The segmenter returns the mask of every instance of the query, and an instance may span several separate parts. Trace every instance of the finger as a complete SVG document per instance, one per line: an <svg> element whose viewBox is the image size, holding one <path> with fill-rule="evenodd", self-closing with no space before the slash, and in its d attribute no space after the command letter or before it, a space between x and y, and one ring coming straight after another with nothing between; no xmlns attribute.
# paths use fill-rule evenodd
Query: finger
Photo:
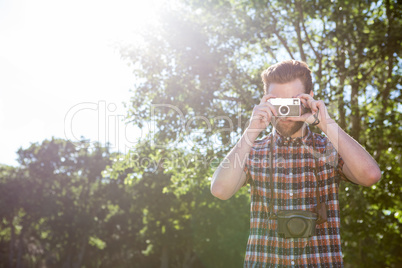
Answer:
<svg viewBox="0 0 402 268"><path fill-rule="evenodd" d="M316 102L315 101L311 101L307 103L309 104L308 105L312 112L315 113L317 110L316 106Z"/></svg>
<svg viewBox="0 0 402 268"><path fill-rule="evenodd" d="M311 110L315 112L317 112L318 108L322 106L322 105L321 101L313 101L312 103L311 101L310 107L311 105Z"/></svg>
<svg viewBox="0 0 402 268"><path fill-rule="evenodd" d="M260 104L262 104L268 101L269 99L277 97L276 96L271 94L267 94L263 96L260 102Z"/></svg>
<svg viewBox="0 0 402 268"><path fill-rule="evenodd" d="M311 108L311 104L314 100L315 101L313 97L311 95L307 94L299 94L295 96L300 99L300 100L304 106L306 108L312 109Z"/></svg>
<svg viewBox="0 0 402 268"><path fill-rule="evenodd" d="M271 114L271 115L275 116L279 115L277 113L277 111L274 106L270 103L268 102L266 102L260 105L263 107L268 111L269 110Z"/></svg>
<svg viewBox="0 0 402 268"><path fill-rule="evenodd" d="M325 104L324 101L320 100L318 100L317 103L317 108L320 109L324 109L325 108Z"/></svg>
<svg viewBox="0 0 402 268"><path fill-rule="evenodd" d="M294 97L302 99L309 100L309 99L314 100L312 96L309 94L302 93L297 95Z"/></svg>
<svg viewBox="0 0 402 268"><path fill-rule="evenodd" d="M270 120L271 116L270 112L262 108L260 108L256 111L255 116L255 117L261 120L266 121Z"/></svg>
<svg viewBox="0 0 402 268"><path fill-rule="evenodd" d="M300 98L300 100L303 105L303 106L307 108L308 106L307 101L304 99Z"/></svg>
<svg viewBox="0 0 402 268"><path fill-rule="evenodd" d="M288 119L291 121L299 121L306 122L308 124L312 124L315 120L315 119L312 113L306 113L299 117L289 117Z"/></svg>
<svg viewBox="0 0 402 268"><path fill-rule="evenodd" d="M296 117L286 117L286 120L293 121L302 121L302 122L306 121L306 118L302 117L303 116L300 116Z"/></svg>
<svg viewBox="0 0 402 268"><path fill-rule="evenodd" d="M267 121L270 122L273 115L273 113L271 109L265 109L264 111L266 112L267 116Z"/></svg>

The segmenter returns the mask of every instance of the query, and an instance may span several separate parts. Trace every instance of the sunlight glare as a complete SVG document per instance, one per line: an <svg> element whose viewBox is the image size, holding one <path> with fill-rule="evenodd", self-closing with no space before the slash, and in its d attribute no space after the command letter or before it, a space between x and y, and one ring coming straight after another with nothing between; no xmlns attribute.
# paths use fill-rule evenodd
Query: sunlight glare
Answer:
<svg viewBox="0 0 402 268"><path fill-rule="evenodd" d="M27 147L30 142L37 142L53 136L66 139L63 125L67 112L77 104L87 102L97 104L104 100L107 105L114 104L117 108L112 118L123 117L125 110L122 103L129 100L133 80L132 71L125 62L121 60L118 49L119 44L132 44L136 42L136 31L146 29L147 25L157 21L158 9L164 0L153 0L149 1L133 0L98 1L92 0L84 1L74 0L66 1L44 0L21 0L15 1L7 0L0 5L0 69L2 76L0 83L0 123L8 130L3 138L8 143L3 145L4 152L0 157L0 163L11 163L10 155L13 159L18 146ZM80 113L80 118L76 118L73 124L78 136L82 135L92 140L99 138L99 131L97 125L96 113ZM114 129L115 137L120 130ZM130 135L130 141L134 140Z"/></svg>

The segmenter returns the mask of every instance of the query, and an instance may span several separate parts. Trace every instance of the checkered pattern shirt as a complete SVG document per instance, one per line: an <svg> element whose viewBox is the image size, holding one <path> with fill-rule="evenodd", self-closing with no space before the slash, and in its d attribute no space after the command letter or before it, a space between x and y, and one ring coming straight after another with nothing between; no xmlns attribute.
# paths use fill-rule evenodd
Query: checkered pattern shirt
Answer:
<svg viewBox="0 0 402 268"><path fill-rule="evenodd" d="M244 267L303 267L307 268L318 267L343 267L340 234L340 213L338 195L339 182L346 179L342 172L343 161L329 140L324 136L311 132L307 126L306 133L303 137L294 139L281 136L276 132L261 140L257 140L253 146L246 162L245 169L247 176L247 181L251 186L251 202L250 231L244 263ZM317 179L319 188L321 202L327 204L327 222L316 225L315 236L308 238L285 238L277 232L277 220L269 217L280 210L297 210L314 211L317 204L316 191ZM273 200L271 200L270 173L270 145L273 141L273 183L274 189ZM318 179L315 178L314 168L317 169ZM270 202L273 202L272 211L269 211ZM312 145L313 137L315 141L315 151ZM314 158L318 157L318 168Z"/></svg>

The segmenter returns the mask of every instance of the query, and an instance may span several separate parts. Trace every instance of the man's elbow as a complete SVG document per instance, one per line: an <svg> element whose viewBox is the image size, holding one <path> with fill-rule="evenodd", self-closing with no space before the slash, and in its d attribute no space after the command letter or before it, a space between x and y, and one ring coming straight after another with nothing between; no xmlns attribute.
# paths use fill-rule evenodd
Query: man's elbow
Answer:
<svg viewBox="0 0 402 268"><path fill-rule="evenodd" d="M211 186L211 194L216 197L222 200L228 200L231 196L226 193L225 188L218 184L218 186L216 183L212 183Z"/></svg>
<svg viewBox="0 0 402 268"><path fill-rule="evenodd" d="M372 168L371 168L367 171L365 181L364 186L370 187L380 181L382 174L381 175L381 171L378 167L374 167Z"/></svg>

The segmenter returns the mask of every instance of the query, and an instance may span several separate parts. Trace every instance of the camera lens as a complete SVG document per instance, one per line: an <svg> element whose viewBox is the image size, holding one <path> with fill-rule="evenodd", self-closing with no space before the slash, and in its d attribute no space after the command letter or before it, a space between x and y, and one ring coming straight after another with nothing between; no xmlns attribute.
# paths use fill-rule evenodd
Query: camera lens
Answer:
<svg viewBox="0 0 402 268"><path fill-rule="evenodd" d="M282 115L286 115L288 114L290 110L288 106L282 105L284 106L280 106L279 110L279 114Z"/></svg>

